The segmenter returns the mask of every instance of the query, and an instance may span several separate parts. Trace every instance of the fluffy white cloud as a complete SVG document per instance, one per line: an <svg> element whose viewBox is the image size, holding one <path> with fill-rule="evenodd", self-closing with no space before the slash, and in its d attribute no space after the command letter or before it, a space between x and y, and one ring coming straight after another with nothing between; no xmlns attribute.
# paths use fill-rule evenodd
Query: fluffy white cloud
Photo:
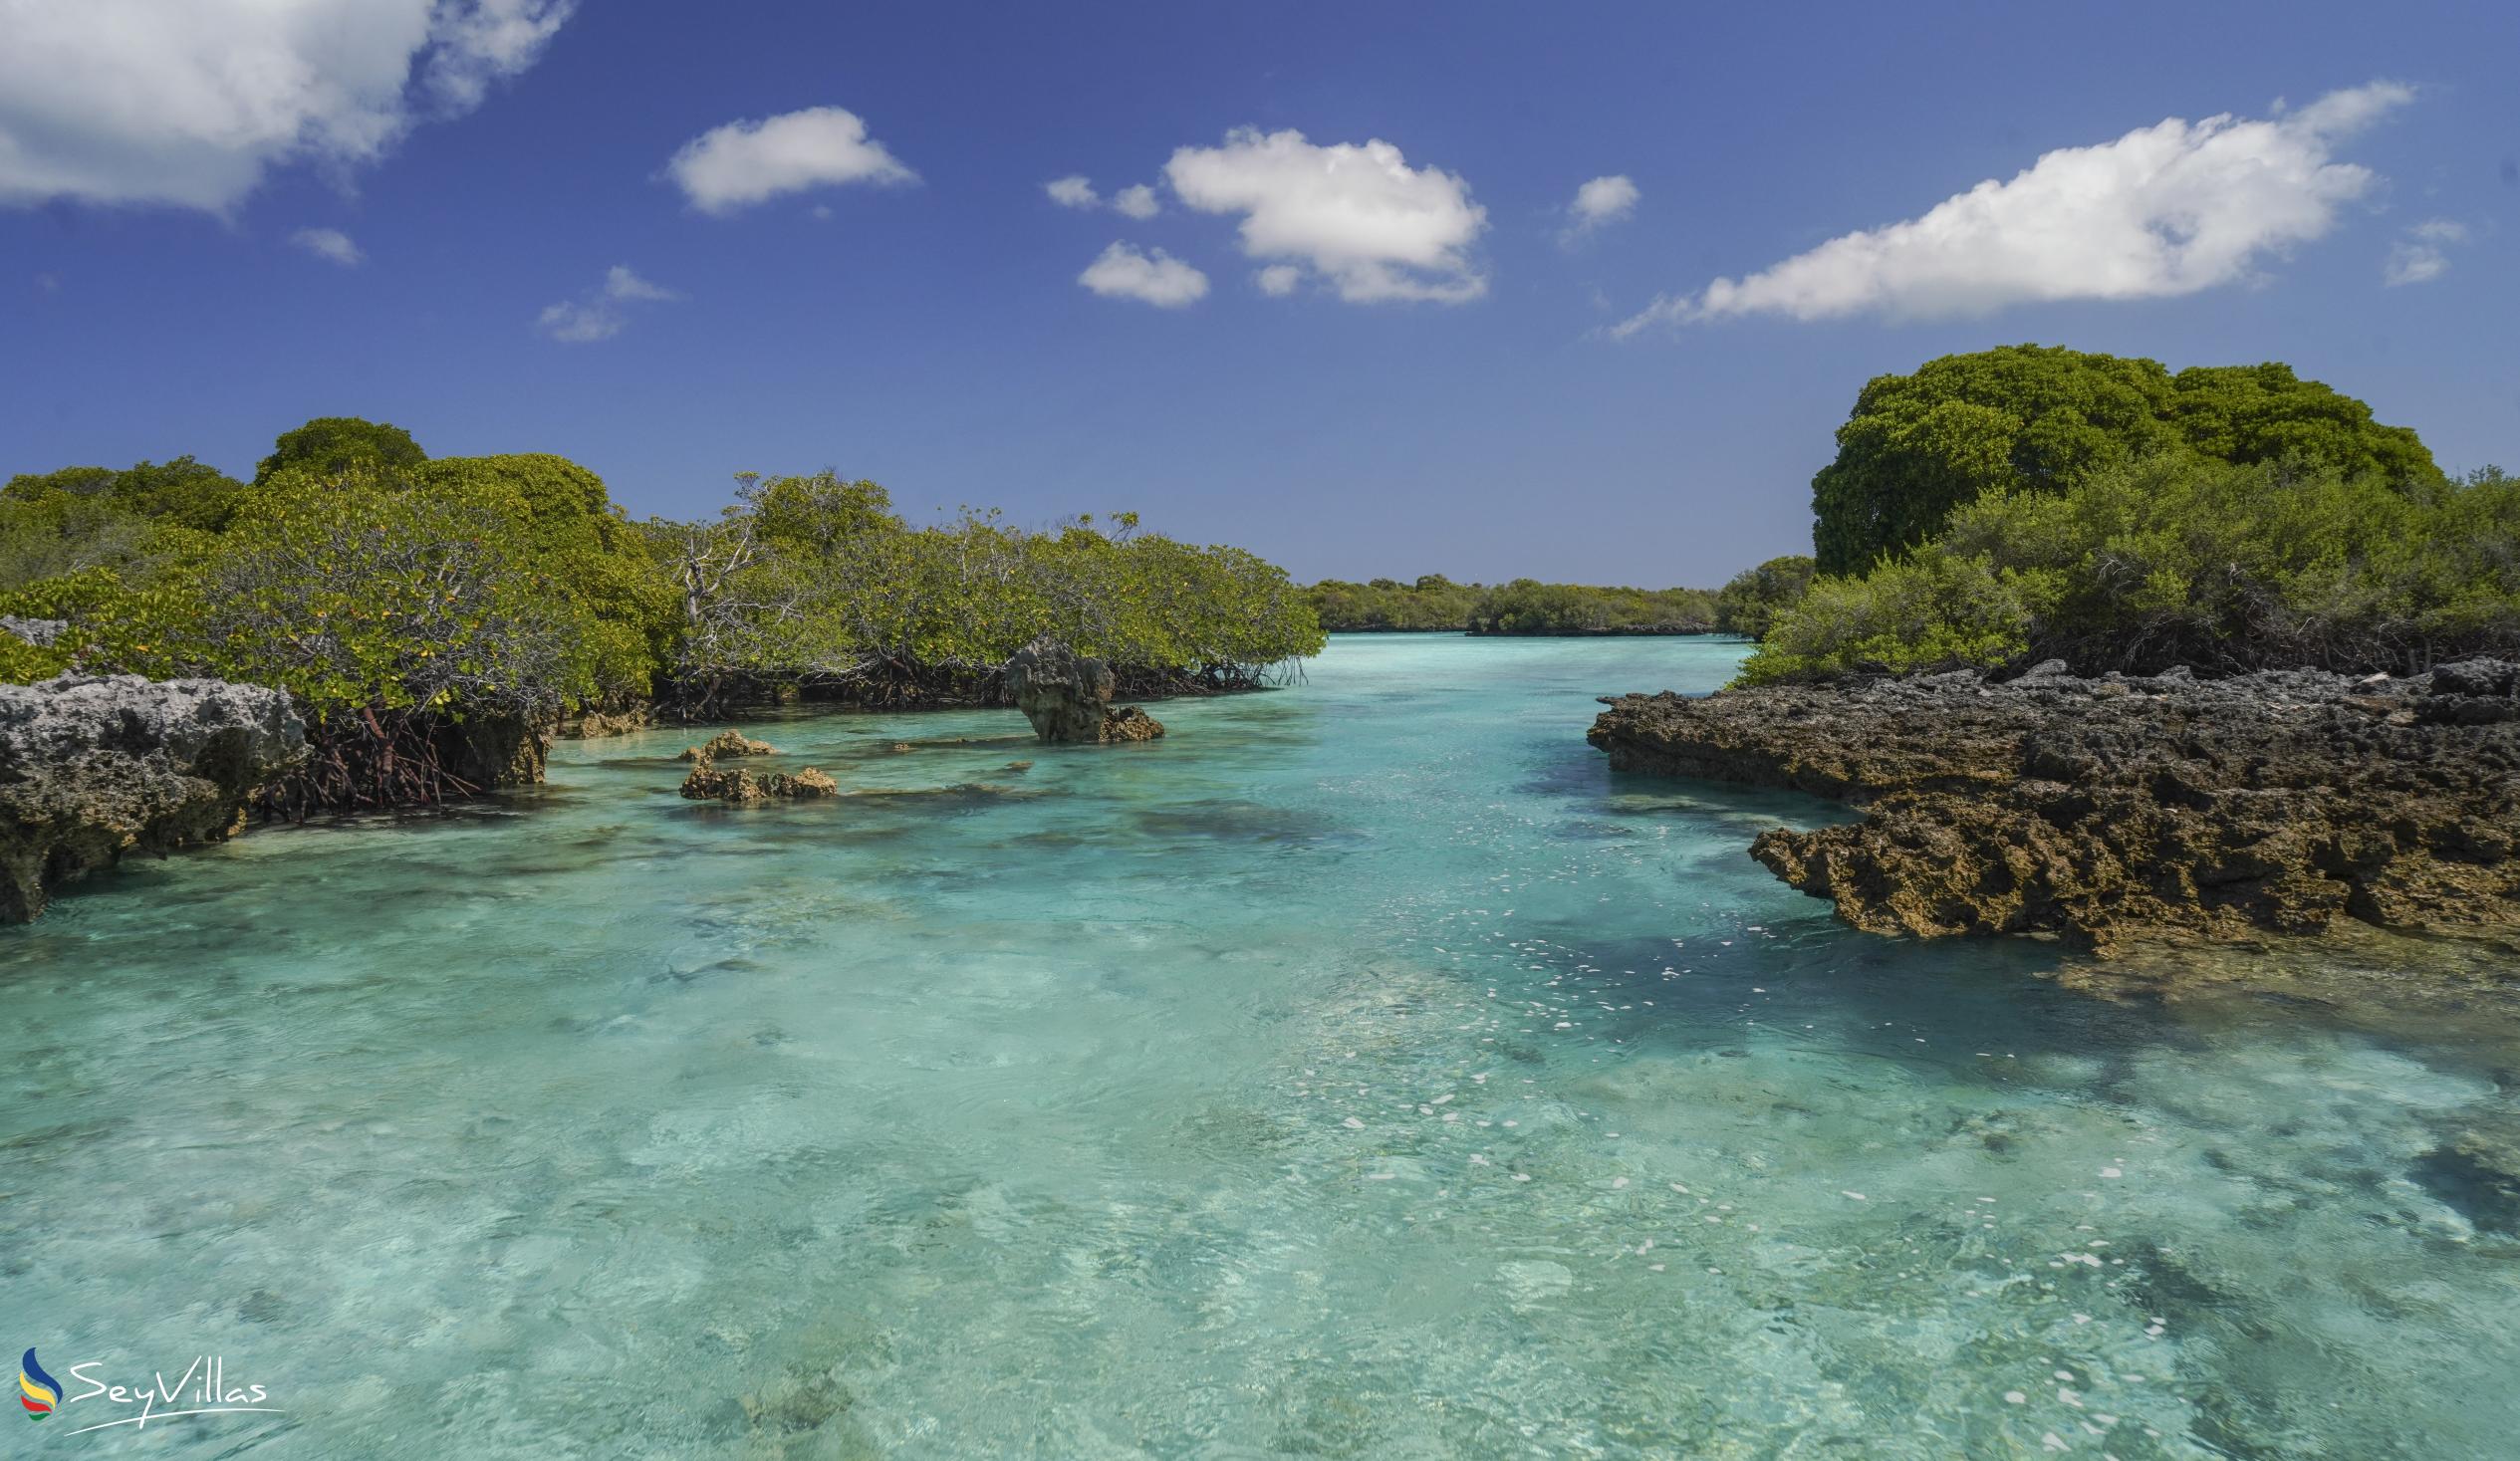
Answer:
<svg viewBox="0 0 2520 1461"><path fill-rule="evenodd" d="M573 13L578 0L474 0L464 4L438 4L433 11L431 34L434 47L422 72L437 97L460 112L479 107L491 83L520 73L536 61L546 45Z"/></svg>
<svg viewBox="0 0 2520 1461"><path fill-rule="evenodd" d="M1586 181L1578 189L1571 208L1570 236L1581 236L1608 224L1621 221L1632 215L1640 197L1639 189L1627 175L1606 175Z"/></svg>
<svg viewBox="0 0 2520 1461"><path fill-rule="evenodd" d="M2369 168L2333 160L2335 145L2413 97L2408 87L2377 81L2261 122L2218 115L2193 123L2173 118L2103 144L2051 151L2008 181L1987 180L1910 220L1846 235L1742 279L1718 278L1694 296L1664 297L1611 332L1623 338L1648 326L1758 313L1807 321L1870 313L1900 320L1974 316L2022 303L2083 299L2118 300L2179 296L2251 278L2258 260L2328 233L2345 204L2363 195L2376 180Z"/></svg>
<svg viewBox="0 0 2520 1461"><path fill-rule="evenodd" d="M1090 210L1100 202L1099 194L1085 175L1072 174L1044 183L1045 192L1056 202L1065 207Z"/></svg>
<svg viewBox="0 0 2520 1461"><path fill-rule="evenodd" d="M1161 209L1154 190L1150 185L1136 184L1123 189L1114 195L1112 206L1126 216L1141 221L1155 216Z"/></svg>
<svg viewBox="0 0 2520 1461"><path fill-rule="evenodd" d="M679 301L681 295L642 278L627 265L612 266L600 287L581 299L557 303L545 308L537 318L537 329L550 338L565 343L587 343L609 339L621 333L627 323L627 303Z"/></svg>
<svg viewBox="0 0 2520 1461"><path fill-rule="evenodd" d="M1411 169L1397 148L1382 140L1319 147L1293 129L1269 133L1243 127L1228 133L1221 147L1179 147L1165 166L1166 180L1185 204L1202 212L1243 214L1240 232L1245 254L1320 274L1348 301L1422 300L1456 303L1478 298L1488 283L1467 252L1485 226L1485 209L1471 200L1465 179L1432 166Z"/></svg>
<svg viewBox="0 0 2520 1461"><path fill-rule="evenodd" d="M1158 248L1144 254L1125 242L1113 242L1079 277L1079 284L1104 297L1135 299L1162 308L1180 308L1198 300L1208 292L1208 278L1198 269Z"/></svg>
<svg viewBox="0 0 2520 1461"><path fill-rule="evenodd" d="M0 0L0 204L30 204L61 197L101 203L167 203L223 213L247 195L272 167L304 160L344 168L375 161L420 121L470 111L494 82L525 71L572 13L572 0Z"/></svg>
<svg viewBox="0 0 2520 1461"><path fill-rule="evenodd" d="M2430 219L2408 228L2406 238L2394 245L2384 264L2384 283L2393 287L2431 281L2441 276L2449 267L2446 246L2465 242L2468 235L2465 226L2449 219Z"/></svg>
<svg viewBox="0 0 2520 1461"><path fill-rule="evenodd" d="M353 240L343 231L330 228L311 228L297 231L291 238L292 243L318 256L345 267L355 266L363 261L364 255Z"/></svg>
<svg viewBox="0 0 2520 1461"><path fill-rule="evenodd" d="M1255 277L1259 287L1267 295L1281 297L1292 294L1301 282L1303 271L1295 265L1281 264L1266 267L1258 271Z"/></svg>
<svg viewBox="0 0 2520 1461"><path fill-rule="evenodd" d="M787 193L816 187L854 183L900 184L918 179L880 142L870 137L864 120L840 107L822 107L717 126L682 146L666 164L665 174L681 188L693 206L710 214L724 214Z"/></svg>

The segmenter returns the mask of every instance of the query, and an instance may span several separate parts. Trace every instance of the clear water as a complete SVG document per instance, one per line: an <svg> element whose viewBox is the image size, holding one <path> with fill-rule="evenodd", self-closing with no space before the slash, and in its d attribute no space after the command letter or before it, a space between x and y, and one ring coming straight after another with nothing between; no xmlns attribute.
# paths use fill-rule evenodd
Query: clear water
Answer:
<svg viewBox="0 0 2520 1461"><path fill-rule="evenodd" d="M18 1435L70 1454L466 1457L2509 1457L2520 1450L2520 1247L2490 1182L2438 1155L2463 1133L2515 1136L2513 1020L2489 994L2435 1018L2238 991L2171 1004L2106 1002L2061 986L2050 948L1892 944L1848 933L1741 855L1756 829L1826 808L1712 788L1612 778L1581 738L1598 692L1720 683L1738 650L1692 641L1514 642L1344 637L1294 690L1158 708L1173 736L1151 747L1035 749L1012 713L798 717L746 725L856 789L930 793L746 810L682 803L671 756L696 730L562 747L548 788L465 818L264 833L98 882L0 941L6 1060L0 1341L125 1382L213 1353L286 1410L61 1435L119 1412L97 1397Z"/></svg>

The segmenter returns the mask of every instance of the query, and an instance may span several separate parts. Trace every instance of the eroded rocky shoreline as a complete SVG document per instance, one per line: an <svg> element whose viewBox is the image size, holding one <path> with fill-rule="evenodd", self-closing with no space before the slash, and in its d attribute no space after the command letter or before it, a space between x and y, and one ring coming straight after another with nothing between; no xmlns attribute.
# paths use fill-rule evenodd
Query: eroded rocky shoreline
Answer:
<svg viewBox="0 0 2520 1461"><path fill-rule="evenodd" d="M2007 682L1968 672L1821 685L1732 689L1696 699L1666 693L1609 698L1588 737L1619 769L1806 792L1862 810L1854 824L1762 834L1749 852L1791 886L1834 901L1843 920L1872 932L1925 936L2051 932L2102 952L2131 939L2164 934L2238 940L2266 933L2316 933L2346 919L2398 930L2520 932L2520 663L2473 659L2400 679L2283 670L2205 681L2178 670L2157 677L2077 677L2053 661Z"/></svg>

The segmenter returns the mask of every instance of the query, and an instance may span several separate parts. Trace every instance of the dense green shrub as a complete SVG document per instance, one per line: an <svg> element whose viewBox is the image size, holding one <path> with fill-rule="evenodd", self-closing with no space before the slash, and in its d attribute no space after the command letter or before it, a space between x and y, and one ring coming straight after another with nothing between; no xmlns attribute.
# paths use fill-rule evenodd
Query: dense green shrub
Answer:
<svg viewBox="0 0 2520 1461"><path fill-rule="evenodd" d="M739 481L738 501L715 521L647 524L647 539L671 584L681 616L669 673L679 697L699 705L767 683L800 685L884 701L974 697L999 663L1034 635L1047 630L1113 662L1137 692L1257 684L1273 666L1320 651L1322 636L1311 607L1282 571L1238 549L1190 546L1137 532L1134 514L1115 517L1108 532L1083 518L1046 534L1007 527L996 514L967 511L949 524L912 531L899 521L882 487L826 474Z"/></svg>
<svg viewBox="0 0 2520 1461"><path fill-rule="evenodd" d="M1931 539L1956 510L1986 494L2062 491L2096 473L2153 456L2251 465L2284 462L2378 480L2418 498L2439 493L2447 483L2412 430L2376 423L2368 405L2276 364L2170 371L2155 362L2024 345L1940 358L1905 375L1883 375L1868 382L1837 436L1838 456L1813 479L1816 559L1823 574L1861 573L1881 558Z"/></svg>
<svg viewBox="0 0 2520 1461"><path fill-rule="evenodd" d="M2008 490L1956 510L1942 536L1863 577L1821 577L1801 604L1781 617L1744 670L1745 681L1822 678L1854 670L1989 666L2057 655L2082 672L2158 670L2179 663L2215 671L2291 666L2405 673L2466 653L2520 653L2520 481L2491 468L2427 494L2410 494L2384 472L2287 463L2241 466L2159 455L2103 469L2057 493Z"/></svg>
<svg viewBox="0 0 2520 1461"><path fill-rule="evenodd" d="M260 487L282 470L301 469L320 474L337 474L360 470L390 474L418 466L427 456L407 431L389 424L372 422L356 417L315 418L277 438L274 452L258 463L252 483Z"/></svg>
<svg viewBox="0 0 2520 1461"><path fill-rule="evenodd" d="M1773 558L1732 578L1716 596L1715 625L1719 631L1763 638L1778 615L1800 602L1811 586L1816 566L1810 556L1791 555Z"/></svg>

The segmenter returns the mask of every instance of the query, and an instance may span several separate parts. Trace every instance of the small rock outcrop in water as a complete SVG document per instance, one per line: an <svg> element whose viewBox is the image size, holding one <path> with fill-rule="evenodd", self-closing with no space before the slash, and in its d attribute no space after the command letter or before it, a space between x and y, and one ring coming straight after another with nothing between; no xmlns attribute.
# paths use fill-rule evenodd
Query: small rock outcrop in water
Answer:
<svg viewBox="0 0 2520 1461"><path fill-rule="evenodd" d="M2154 931L2240 938L2257 931L2314 932L2343 917L2402 929L2520 929L2520 664L2476 659L2399 679L2279 670L2205 682L2177 669L2159 677L2077 678L2052 662L2008 683L1963 673L1836 685L1744 688L1693 699L1668 694L1612 698L1588 736L1621 769L1790 789L1847 802L1867 814L1855 825L1762 834L1750 852L1793 887L1834 900L1841 918L1865 930L1924 936L2055 931L2093 948Z"/></svg>
<svg viewBox="0 0 2520 1461"><path fill-rule="evenodd" d="M1138 707L1111 707L1117 679L1106 660L1076 654L1070 646L1047 634L1038 636L1010 657L1003 670L1007 688L1042 742L1091 743L1151 740L1164 736L1163 726Z"/></svg>
<svg viewBox="0 0 2520 1461"><path fill-rule="evenodd" d="M827 774L810 767L793 774L756 773L746 769L719 769L712 756L701 755L678 791L683 798L743 804L778 799L798 800L838 797L839 787Z"/></svg>
<svg viewBox="0 0 2520 1461"><path fill-rule="evenodd" d="M151 681L135 676L62 676L36 685L0 685L0 921L23 922L40 912L52 891L136 850L153 853L226 837L238 826L249 793L306 754L305 729L284 691L207 679Z"/></svg>
<svg viewBox="0 0 2520 1461"><path fill-rule="evenodd" d="M776 748L765 742L749 739L736 730L729 729L721 732L699 747L687 747L678 757L682 760L703 762L720 757L768 756L777 754Z"/></svg>

